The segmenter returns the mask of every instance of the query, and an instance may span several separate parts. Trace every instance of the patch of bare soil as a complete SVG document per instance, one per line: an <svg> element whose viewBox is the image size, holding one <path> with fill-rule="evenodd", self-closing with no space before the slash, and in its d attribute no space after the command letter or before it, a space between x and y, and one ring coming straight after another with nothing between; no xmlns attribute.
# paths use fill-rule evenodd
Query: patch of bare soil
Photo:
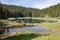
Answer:
<svg viewBox="0 0 60 40"><path fill-rule="evenodd" d="M52 30L52 33L55 34L60 34L60 30L58 29L54 30Z"/></svg>

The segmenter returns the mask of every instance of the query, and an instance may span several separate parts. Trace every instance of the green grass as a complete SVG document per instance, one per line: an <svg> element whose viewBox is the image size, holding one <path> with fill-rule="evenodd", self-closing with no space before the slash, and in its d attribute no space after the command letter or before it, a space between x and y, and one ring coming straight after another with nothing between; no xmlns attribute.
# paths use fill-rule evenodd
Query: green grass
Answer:
<svg viewBox="0 0 60 40"><path fill-rule="evenodd" d="M33 39L38 40L60 40L60 35L58 34L52 34L54 35L43 36L35 38Z"/></svg>
<svg viewBox="0 0 60 40"><path fill-rule="evenodd" d="M60 21L60 17L54 17L55 19L59 19Z"/></svg>
<svg viewBox="0 0 60 40"><path fill-rule="evenodd" d="M45 23L37 24L40 26L53 30L60 29L60 22L55 22L57 23L53 22L55 23Z"/></svg>
<svg viewBox="0 0 60 40"><path fill-rule="evenodd" d="M55 34L51 35L53 34L45 36L41 36L41 35L30 32L23 32L19 35L17 35L10 37L2 39L0 39L1 40L60 40L60 34Z"/></svg>
<svg viewBox="0 0 60 40"><path fill-rule="evenodd" d="M0 22L0 27L6 26L7 24L1 21Z"/></svg>
<svg viewBox="0 0 60 40"><path fill-rule="evenodd" d="M17 35L9 37L2 39L0 39L1 40L31 40L32 38L41 37L41 35L32 33L30 32L24 32L20 33L20 35Z"/></svg>

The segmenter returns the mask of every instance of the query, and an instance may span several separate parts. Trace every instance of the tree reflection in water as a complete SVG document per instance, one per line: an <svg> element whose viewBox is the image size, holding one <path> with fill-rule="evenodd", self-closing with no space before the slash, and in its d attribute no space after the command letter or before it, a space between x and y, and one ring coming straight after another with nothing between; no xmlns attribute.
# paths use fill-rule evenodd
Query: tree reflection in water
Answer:
<svg viewBox="0 0 60 40"><path fill-rule="evenodd" d="M0 30L0 35L2 35L8 33L9 33L9 29L2 29L4 30Z"/></svg>

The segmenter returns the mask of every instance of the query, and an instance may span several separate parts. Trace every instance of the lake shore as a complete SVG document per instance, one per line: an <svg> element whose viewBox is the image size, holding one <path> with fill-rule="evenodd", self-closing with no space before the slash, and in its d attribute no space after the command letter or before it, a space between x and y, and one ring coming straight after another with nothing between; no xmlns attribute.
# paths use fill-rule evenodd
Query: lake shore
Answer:
<svg viewBox="0 0 60 40"><path fill-rule="evenodd" d="M51 35L39 37L32 39L35 40L33 39L38 40L36 39L41 40L43 39L44 40L46 39L47 40L51 39L52 40L57 40L55 39L59 40L60 38L59 39L60 35L60 29L59 31L60 27L60 22L55 22L57 23L41 23L35 24L44 28L46 28L52 30L53 33ZM15 35L18 34L19 36L21 32L19 33L15 33ZM12 35L12 39L15 39L13 37ZM22 32L22 34L25 33L25 32ZM14 34L13 32L11 35ZM31 32L27 32L29 33ZM15 36L15 38L16 38L16 37ZM27 34L27 33L26 33L26 34Z"/></svg>

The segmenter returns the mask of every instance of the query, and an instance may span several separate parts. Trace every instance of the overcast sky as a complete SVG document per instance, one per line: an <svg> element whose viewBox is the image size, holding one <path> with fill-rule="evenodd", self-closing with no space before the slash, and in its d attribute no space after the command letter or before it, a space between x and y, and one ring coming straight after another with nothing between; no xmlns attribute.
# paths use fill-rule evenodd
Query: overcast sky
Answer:
<svg viewBox="0 0 60 40"><path fill-rule="evenodd" d="M15 5L27 7L35 8L42 9L50 6L55 5L59 3L60 3L60 0L0 0L2 3L11 5Z"/></svg>

